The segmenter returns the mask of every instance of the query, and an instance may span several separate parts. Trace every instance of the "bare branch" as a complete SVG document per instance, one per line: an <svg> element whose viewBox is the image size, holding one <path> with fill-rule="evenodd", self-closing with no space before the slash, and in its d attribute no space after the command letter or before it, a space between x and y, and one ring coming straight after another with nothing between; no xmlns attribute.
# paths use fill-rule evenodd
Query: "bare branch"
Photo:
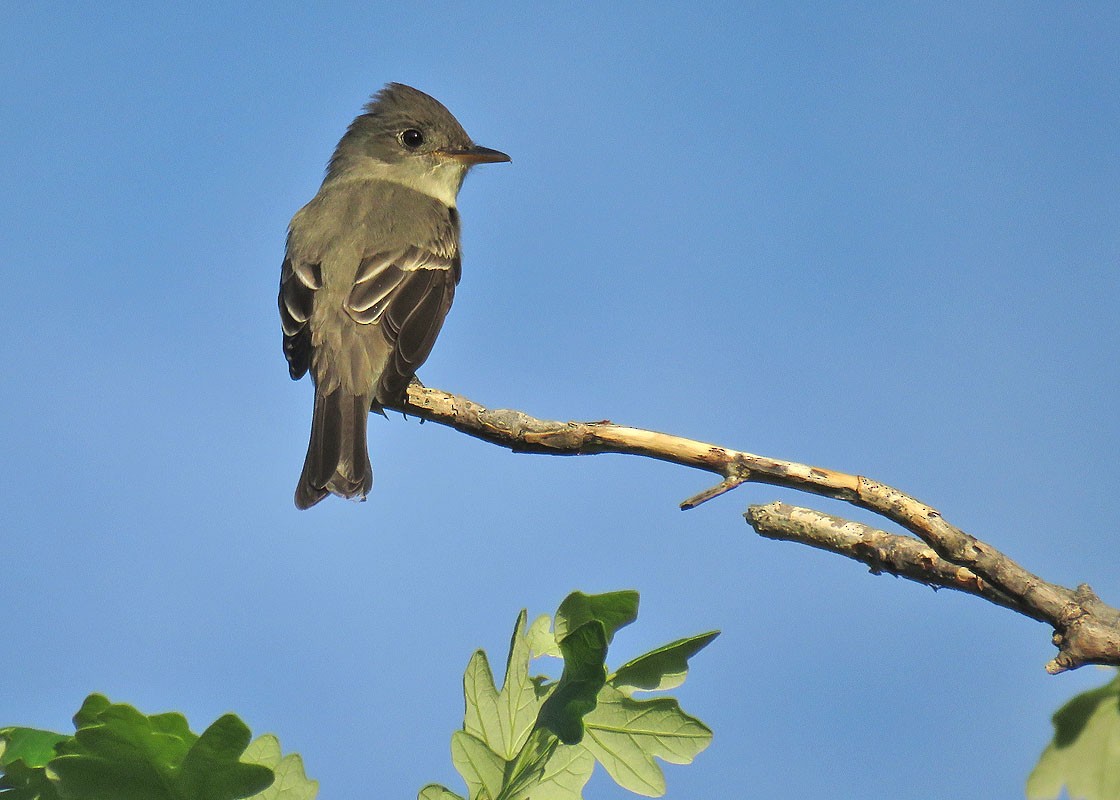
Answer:
<svg viewBox="0 0 1120 800"><path fill-rule="evenodd" d="M774 502L766 505L751 505L744 516L759 535L770 539L796 542L835 553L865 563L873 574L887 573L936 588L942 587L978 596L1043 622L1044 618L989 584L966 567L957 565L942 558L925 543L908 536L891 533L856 522L809 509Z"/></svg>
<svg viewBox="0 0 1120 800"><path fill-rule="evenodd" d="M747 481L786 487L848 502L891 520L921 539L937 558L924 579L917 573L903 575L924 582L964 590L1054 626L1058 656L1045 667L1053 674L1092 663L1120 666L1120 611L1101 602L1086 584L1074 590L1041 580L992 547L945 521L939 511L892 487L861 476L752 454L672 435L618 425L608 422L563 422L538 419L516 410L490 409L465 398L413 383L398 411L446 426L517 452L563 455L613 453L639 455L711 472L721 477L721 483L681 503L682 509L692 508ZM890 564L891 553L901 559L899 568L916 569L922 558L894 540L904 540L924 550L916 541L879 531L893 540L871 538ZM839 552L835 535L818 537L816 545ZM801 533L821 529L802 520ZM943 570L963 569L953 578Z"/></svg>

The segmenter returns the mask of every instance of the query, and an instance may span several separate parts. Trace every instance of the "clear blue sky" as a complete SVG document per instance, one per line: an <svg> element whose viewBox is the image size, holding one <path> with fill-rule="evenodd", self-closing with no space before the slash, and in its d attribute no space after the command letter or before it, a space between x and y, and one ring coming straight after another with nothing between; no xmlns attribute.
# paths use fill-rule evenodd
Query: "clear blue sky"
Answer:
<svg viewBox="0 0 1120 800"><path fill-rule="evenodd" d="M710 476L631 457L564 459L511 454L429 423L371 419L375 491L364 505L332 500L300 514L291 499L307 440L312 387L288 380L274 301L287 221L315 193L332 146L369 95L387 81L409 82L443 100L478 142L510 152L515 163L477 169L463 189L464 277L445 330L421 377L429 384L544 417L613 420L876 477L911 492L1053 581L1091 583L1108 602L1120 603L1120 538L1115 527L1120 328L1120 11L1114 3L709 5L657 9L367 2L320 4L48 5L0 12L1 329L6 363L0 400L0 527L5 602L0 722L62 728L90 690L153 711L181 709L199 726L230 709L302 754L324 797L410 797L432 779L461 789L449 761L448 736L461 722L461 670L479 645L501 662L516 611L550 612L569 590L641 589L642 618L616 640L615 664L651 645L718 626L725 634L696 660L682 703L715 728L715 742L691 768L668 768L670 797L1015 797L1049 734L1049 715L1066 697L1105 678L1094 670L1047 678L1048 629L972 598L927 590L825 554L756 538L739 516L747 504L781 498L844 514L845 506L752 485L683 515L675 503L710 484ZM587 795L623 797L600 772Z"/></svg>

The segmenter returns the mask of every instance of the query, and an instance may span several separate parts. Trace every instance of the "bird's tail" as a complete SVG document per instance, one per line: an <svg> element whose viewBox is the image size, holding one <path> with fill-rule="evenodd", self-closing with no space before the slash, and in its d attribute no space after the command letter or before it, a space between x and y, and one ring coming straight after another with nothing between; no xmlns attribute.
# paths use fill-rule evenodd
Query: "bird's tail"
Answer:
<svg viewBox="0 0 1120 800"><path fill-rule="evenodd" d="M319 503L329 492L345 498L364 498L372 487L373 477L367 450L367 421L370 409L370 399L348 393L340 387L325 393L316 387L312 425L308 449L302 473L295 492L296 508L305 509Z"/></svg>

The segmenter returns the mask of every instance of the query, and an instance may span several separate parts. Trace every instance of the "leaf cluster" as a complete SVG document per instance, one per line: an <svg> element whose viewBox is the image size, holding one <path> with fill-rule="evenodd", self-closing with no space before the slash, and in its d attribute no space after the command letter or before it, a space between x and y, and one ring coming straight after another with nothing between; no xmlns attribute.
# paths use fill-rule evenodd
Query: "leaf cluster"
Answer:
<svg viewBox="0 0 1120 800"><path fill-rule="evenodd" d="M0 800L240 800L312 800L317 793L317 782L306 779L299 755L281 756L279 742L269 734L252 741L250 730L235 714L223 715L199 735L190 730L186 718L176 712L146 716L130 705L112 703L100 694L89 695L73 719L76 730L72 735L21 727L0 728Z"/></svg>
<svg viewBox="0 0 1120 800"><path fill-rule="evenodd" d="M579 800L597 761L618 784L638 794L657 797L665 793L664 775L654 758L678 764L688 763L711 742L711 731L699 720L685 713L673 698L637 699L636 692L664 691L680 685L687 675L688 659L718 636L718 630L678 640L631 660L612 673L607 673L606 653L616 631L637 619L638 592L624 591L595 595L574 592L563 601L552 620L544 614L527 627L527 612L520 612L513 631L502 689L497 689L486 653L480 650L472 655L464 676L465 714L463 728L452 735L452 761L467 785L470 800ZM530 675L530 661L537 656L563 657L563 671L559 680ZM440 785L431 784L421 789L418 800L464 800L461 796Z"/></svg>

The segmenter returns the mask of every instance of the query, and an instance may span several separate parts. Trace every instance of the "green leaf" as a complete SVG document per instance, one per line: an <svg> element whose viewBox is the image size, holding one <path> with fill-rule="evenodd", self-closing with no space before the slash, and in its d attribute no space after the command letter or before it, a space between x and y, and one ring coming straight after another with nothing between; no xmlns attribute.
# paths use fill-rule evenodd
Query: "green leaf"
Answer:
<svg viewBox="0 0 1120 800"><path fill-rule="evenodd" d="M506 766L502 790L499 795L499 800L528 800L531 794L535 798L538 784L544 773L546 765L559 743L555 736L543 728L537 728L517 755L517 758Z"/></svg>
<svg viewBox="0 0 1120 800"><path fill-rule="evenodd" d="M242 763L239 759L250 743L251 731L236 715L225 714L208 727L189 750L175 776L174 789L176 796L193 800L234 800L256 794L273 784L274 776L270 768L257 764Z"/></svg>
<svg viewBox="0 0 1120 800"><path fill-rule="evenodd" d="M533 657L546 656L561 658L562 655L554 635L551 630L551 619L549 615L543 613L531 623L526 636Z"/></svg>
<svg viewBox="0 0 1120 800"><path fill-rule="evenodd" d="M182 761L196 737L188 731L190 739L181 736L177 715L159 715L154 719L147 717L129 705L101 703L102 697L95 695L89 698L75 717L75 723L81 725L71 742L64 743L60 748L65 754L49 761L48 771L59 779L58 791L61 797L79 800L153 800L172 797L173 771Z"/></svg>
<svg viewBox="0 0 1120 800"><path fill-rule="evenodd" d="M76 730L87 726L97 724L99 715L109 708L112 703L103 695L95 693L85 698L79 711L74 715L73 720Z"/></svg>
<svg viewBox="0 0 1120 800"><path fill-rule="evenodd" d="M464 730L484 742L493 743L499 748L502 740L498 710L498 691L495 684L486 653L479 649L471 657L465 670L463 682L465 703Z"/></svg>
<svg viewBox="0 0 1120 800"><path fill-rule="evenodd" d="M688 660L711 642L719 635L719 630L682 639L655 649L628 662L617 670L608 680L611 685L627 694L631 694L635 691L656 691L672 689L682 684L687 676Z"/></svg>
<svg viewBox="0 0 1120 800"><path fill-rule="evenodd" d="M259 737L248 746L241 758L242 763L257 764L271 769L275 777L273 783L263 791L252 796L251 800L313 800L318 794L318 782L307 778L301 757L296 752L283 757L279 741L274 735L266 734Z"/></svg>
<svg viewBox="0 0 1120 800"><path fill-rule="evenodd" d="M503 685L500 693L496 688L486 655L483 651L478 651L472 656L464 676L464 693L466 701L464 720L464 730L481 740L506 761L512 760L524 745L533 729L542 702L537 687L528 675L530 651L525 632L526 613L524 609L518 616L512 636Z"/></svg>
<svg viewBox="0 0 1120 800"><path fill-rule="evenodd" d="M1069 797L1087 800L1110 800L1120 796L1120 673L1106 685L1078 695L1064 705L1053 715L1054 739L1046 748L1028 778L1026 790L1029 800L1047 800L1058 797L1064 785Z"/></svg>
<svg viewBox="0 0 1120 800"><path fill-rule="evenodd" d="M52 761L48 774L55 778L59 796L67 800L170 800L174 798L169 785L171 775L163 775L147 761L132 762L112 757L102 758L85 755L68 755Z"/></svg>
<svg viewBox="0 0 1120 800"><path fill-rule="evenodd" d="M3 767L3 774L0 778L0 800L57 800L58 796L54 784L47 778L44 767L28 767L21 758L11 762Z"/></svg>
<svg viewBox="0 0 1120 800"><path fill-rule="evenodd" d="M555 623L555 639L562 643L565 637L588 622L596 620L603 624L608 645L612 640L616 631L636 620L638 611L639 599L638 592L630 590L619 591L595 595L588 595L578 591L570 594L561 604L556 614Z"/></svg>
<svg viewBox="0 0 1120 800"><path fill-rule="evenodd" d="M639 701L606 684L599 695L597 707L583 719L586 733L582 744L603 766L617 783L630 791L646 796L659 797L665 793L664 776L654 757L676 764L690 763L694 757L708 746L712 737L711 731L700 721L684 713L675 699L665 698Z"/></svg>
<svg viewBox="0 0 1120 800"><path fill-rule="evenodd" d="M596 707L596 699L606 680L605 660L607 651L607 634L602 621L591 620L568 633L559 644L564 658L564 670L560 680L541 708L537 723L551 730L567 745L579 743L584 735L583 717Z"/></svg>
<svg viewBox="0 0 1120 800"><path fill-rule="evenodd" d="M527 613L519 613L511 641L502 691L497 690L487 656L481 649L472 655L464 675L465 712L463 729L452 736L452 760L467 784L469 800L579 800L598 759L620 786L653 797L665 793L664 777L655 759L687 764L711 741L711 730L682 711L674 699L636 701L628 693L672 688L686 679L689 658L719 635L715 631L679 640L630 661L607 681L606 652L613 633L637 617L638 593L627 591L596 595L571 593L556 613L555 635L549 631L550 618L542 614L526 629ZM558 653L564 658L564 672L557 683L527 674L533 656ZM464 800L445 787L432 783L421 790L419 800Z"/></svg>
<svg viewBox="0 0 1120 800"><path fill-rule="evenodd" d="M18 760L22 761L27 767L43 767L49 760L57 755L56 745L72 737L48 731L29 728L9 727L0 729L0 768L5 768L10 764Z"/></svg>
<svg viewBox="0 0 1120 800"><path fill-rule="evenodd" d="M486 742L507 761L512 760L525 745L536 723L541 704L536 688L529 675L530 647L525 632L527 613L523 609L519 615L512 635L503 686L498 696L497 710L502 738L502 749L494 748L494 742Z"/></svg>
<svg viewBox="0 0 1120 800"><path fill-rule="evenodd" d="M591 753L581 746L558 745L550 757L536 786L532 789L531 800L581 800L583 788L591 776L594 768L595 760Z"/></svg>
<svg viewBox="0 0 1120 800"><path fill-rule="evenodd" d="M428 784L419 791L418 796L418 800L465 800L462 797L442 786L438 784Z"/></svg>
<svg viewBox="0 0 1120 800"><path fill-rule="evenodd" d="M451 748L453 764L468 786L468 796L473 800L480 797L496 799L502 788L506 762L481 740L466 731L457 731L452 735Z"/></svg>
<svg viewBox="0 0 1120 800"><path fill-rule="evenodd" d="M46 762L44 775L55 794L39 791L44 800L198 800L237 800L261 791L273 781L273 772L268 767L238 761L249 742L249 730L235 715L222 716L199 737L191 732L183 715L170 713L146 716L128 704L112 704L104 695L89 695L73 719L78 729L73 737L56 741L57 756ZM24 800L18 797L7 797L3 800Z"/></svg>

